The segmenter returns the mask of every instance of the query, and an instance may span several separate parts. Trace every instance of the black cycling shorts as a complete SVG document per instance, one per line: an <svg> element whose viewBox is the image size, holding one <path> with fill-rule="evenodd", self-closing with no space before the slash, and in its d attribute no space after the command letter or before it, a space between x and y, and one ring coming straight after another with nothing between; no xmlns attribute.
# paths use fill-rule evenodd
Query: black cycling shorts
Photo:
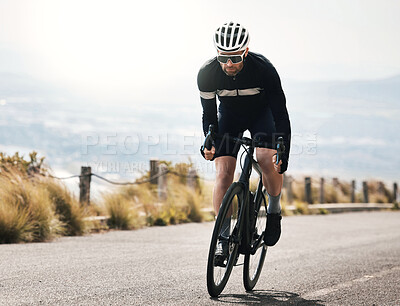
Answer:
<svg viewBox="0 0 400 306"><path fill-rule="evenodd" d="M214 158L222 156L231 156L236 158L240 148L240 145L231 142L224 138L223 135L228 135L232 137L241 137L246 130L249 130L252 138L264 142L273 143L274 139L274 135L276 132L275 124L270 107L266 107L261 110L256 110L249 114L245 115L227 108L220 108L218 116L218 134L222 136L222 140L221 138L216 139L215 144L216 153L215 153Z"/></svg>

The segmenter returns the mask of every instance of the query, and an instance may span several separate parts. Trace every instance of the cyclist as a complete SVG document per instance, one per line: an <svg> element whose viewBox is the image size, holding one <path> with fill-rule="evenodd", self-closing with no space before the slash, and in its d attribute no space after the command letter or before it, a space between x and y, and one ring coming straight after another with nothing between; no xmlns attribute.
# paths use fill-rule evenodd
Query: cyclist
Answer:
<svg viewBox="0 0 400 306"><path fill-rule="evenodd" d="M281 230L281 208L280 201L283 178L282 174L287 170L289 156L291 128L287 110L285 97L278 74L273 65L264 56L249 51L249 33L242 25L232 22L224 24L215 31L214 38L214 44L217 50L217 56L205 63L199 72L197 80L203 111L203 130L206 135L210 124L214 124L216 132L220 135L227 135L235 137L241 136L245 130L249 130L253 138L273 144L279 136L283 137L286 149L285 153L281 161L276 165L276 150L264 148L257 148L256 157L263 172L263 184L268 194L267 223L264 240L267 246L274 246L280 238ZM224 195L233 181L237 155L239 147L223 138L217 140L211 150L205 149L203 156L208 160L215 160L216 172L216 181L213 192L213 207L217 215ZM227 243L223 240L217 250L216 256L223 258L227 256ZM222 229L222 234L229 234L230 220L226 219ZM217 111L216 95L220 103Z"/></svg>

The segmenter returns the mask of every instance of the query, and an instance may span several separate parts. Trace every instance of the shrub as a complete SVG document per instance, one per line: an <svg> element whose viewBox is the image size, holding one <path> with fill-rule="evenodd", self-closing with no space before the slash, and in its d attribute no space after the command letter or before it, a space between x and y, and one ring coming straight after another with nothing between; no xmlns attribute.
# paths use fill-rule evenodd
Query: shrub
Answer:
<svg viewBox="0 0 400 306"><path fill-rule="evenodd" d="M296 214L310 214L310 212L308 208L308 204L304 202L296 201L294 201L294 203L296 210L293 212Z"/></svg>
<svg viewBox="0 0 400 306"><path fill-rule="evenodd" d="M387 188L384 183L377 181L369 181L368 184L369 198L369 202L374 203L389 203L393 202L393 195Z"/></svg>
<svg viewBox="0 0 400 306"><path fill-rule="evenodd" d="M28 241L30 230L31 232L31 224L29 221L29 216L28 212L24 210L20 210L18 207L10 205L11 204L1 201L0 202L0 244L5 243L13 243L21 241Z"/></svg>
<svg viewBox="0 0 400 306"><path fill-rule="evenodd" d="M187 203L189 207L189 211L188 216L189 220L193 222L202 222L203 220L203 215L201 211L200 204L200 200L198 196L194 193L188 192L187 195Z"/></svg>
<svg viewBox="0 0 400 306"><path fill-rule="evenodd" d="M29 154L30 160L27 161L17 153L12 156L8 156L0 152L0 184L2 187L0 191L0 243L25 242L46 241L61 235L78 235L83 233L85 228L84 217L83 211L80 207L78 202L66 188L66 187L53 179L44 176L49 171L43 165L44 157L38 159L36 151Z"/></svg>
<svg viewBox="0 0 400 306"><path fill-rule="evenodd" d="M186 186L171 182L168 187L167 201L164 205L164 210L169 211L170 213L169 217L173 216L175 223L192 222L201 222L203 219L203 215L200 208L201 198L200 194L194 190L192 190ZM171 212L173 213L171 216Z"/></svg>
<svg viewBox="0 0 400 306"><path fill-rule="evenodd" d="M30 160L26 161L22 155L21 157L17 151L13 156L9 156L2 152L0 152L0 170L7 172L12 171L17 171L23 175L28 175L43 174L47 172L47 169L43 165L45 157L38 159L37 152L33 151L34 152L29 153Z"/></svg>
<svg viewBox="0 0 400 306"><path fill-rule="evenodd" d="M3 172L0 178L0 183L2 187L0 190L0 202L2 205L0 218L2 226L2 231L0 234L0 241L7 242L15 242L24 241L28 242L49 240L64 233L63 223L57 217L54 211L47 189L34 181L24 178L19 171L18 173L15 169L11 170L8 167L6 176Z"/></svg>
<svg viewBox="0 0 400 306"><path fill-rule="evenodd" d="M203 197L199 186L193 190L186 186L186 181L182 180L182 176L186 175L189 170L190 165L182 163L172 166L171 163L163 162L173 173L168 174L167 196L165 200L159 200L157 186L147 183L125 187L122 187L104 197L108 200L105 201L108 212L112 219L116 219L118 214L114 212L119 210L118 219L121 220L123 215L132 214L132 209L134 209L134 217L136 224L140 225L145 224L151 226L156 225L160 226L190 222L201 222L204 218L201 208L203 201ZM109 221L113 224L117 221ZM127 224L127 220L121 223ZM130 226L123 225L127 228Z"/></svg>
<svg viewBox="0 0 400 306"><path fill-rule="evenodd" d="M138 214L133 208L132 202L122 195L123 194L116 193L105 195L104 199L105 203L106 210L109 216L108 223L109 227L119 229L126 230L135 228L139 226L138 218Z"/></svg>
<svg viewBox="0 0 400 306"><path fill-rule="evenodd" d="M54 205L55 211L59 217L60 221L64 223L65 227L65 235L72 236L81 235L85 232L84 211L77 200L73 196L65 186L50 179L48 179L43 182L43 186L47 189L51 201Z"/></svg>
<svg viewBox="0 0 400 306"><path fill-rule="evenodd" d="M324 215L329 214L329 211L328 210L324 208L320 208L318 212L319 214Z"/></svg>

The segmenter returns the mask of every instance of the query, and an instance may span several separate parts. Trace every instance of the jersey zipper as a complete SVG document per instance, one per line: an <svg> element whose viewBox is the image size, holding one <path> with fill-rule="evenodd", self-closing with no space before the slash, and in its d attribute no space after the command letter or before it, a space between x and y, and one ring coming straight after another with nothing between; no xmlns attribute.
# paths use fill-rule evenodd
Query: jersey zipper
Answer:
<svg viewBox="0 0 400 306"><path fill-rule="evenodd" d="M238 98L239 96L239 92L238 88L236 88L237 96ZM235 80L236 82L236 76L233 76L233 80L236 84ZM236 85L235 87L237 87Z"/></svg>

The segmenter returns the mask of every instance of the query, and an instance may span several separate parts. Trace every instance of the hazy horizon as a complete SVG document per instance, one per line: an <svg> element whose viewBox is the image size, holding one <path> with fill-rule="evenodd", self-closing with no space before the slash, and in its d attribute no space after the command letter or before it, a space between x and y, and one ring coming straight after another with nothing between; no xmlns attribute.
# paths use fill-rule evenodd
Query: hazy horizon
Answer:
<svg viewBox="0 0 400 306"><path fill-rule="evenodd" d="M86 163L98 164L102 162L111 164L135 162L144 163L144 168L148 168L148 159L152 157L174 161L188 161L190 157L200 168L207 164L199 155L198 150L203 138L201 126L201 102L173 111L170 105L137 108L133 105L104 105L93 108L94 105L71 100L54 103L57 98L56 92L52 92L47 98L43 98L42 92L20 92L17 97L11 89L9 99L0 99L0 150L5 150L11 155L16 148L26 153L34 149L46 155L51 166L76 174L80 166ZM400 144L396 133L400 129L398 100L400 96L400 77L376 81L340 82L288 82L285 87L292 127L292 140L291 159L288 173L306 174L318 172L325 176L360 177L366 178L379 176L385 179L395 179L400 161L395 153ZM373 159L376 154L382 166L375 165ZM109 175L119 175L112 169ZM335 155L340 159L335 166ZM88 153L82 151L86 144ZM5 92L1 85L0 92ZM18 82L13 85L19 88ZM110 145L111 151L105 148Z"/></svg>

